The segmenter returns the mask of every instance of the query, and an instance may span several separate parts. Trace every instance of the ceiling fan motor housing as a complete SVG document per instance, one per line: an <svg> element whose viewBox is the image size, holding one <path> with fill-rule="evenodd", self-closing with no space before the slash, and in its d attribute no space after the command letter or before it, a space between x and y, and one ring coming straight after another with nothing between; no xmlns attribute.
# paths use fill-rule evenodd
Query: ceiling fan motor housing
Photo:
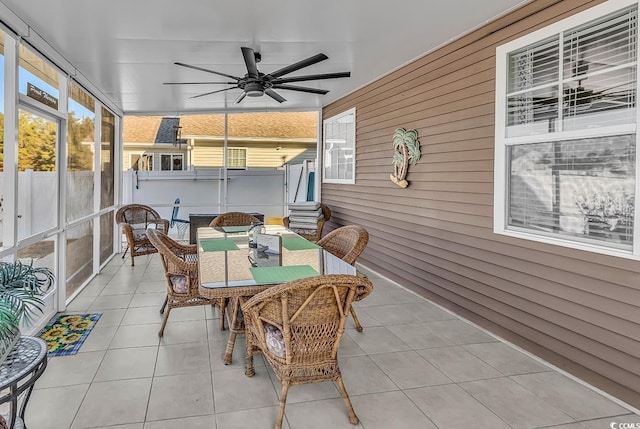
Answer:
<svg viewBox="0 0 640 429"><path fill-rule="evenodd" d="M247 82L243 88L247 96L254 97L258 97L263 95L264 93L264 85L263 85L259 82Z"/></svg>

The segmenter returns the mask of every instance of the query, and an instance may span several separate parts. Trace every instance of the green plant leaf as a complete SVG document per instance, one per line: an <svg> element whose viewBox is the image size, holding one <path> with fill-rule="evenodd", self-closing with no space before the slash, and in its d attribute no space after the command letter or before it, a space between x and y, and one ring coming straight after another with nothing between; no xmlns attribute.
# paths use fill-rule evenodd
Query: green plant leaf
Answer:
<svg viewBox="0 0 640 429"><path fill-rule="evenodd" d="M33 261L27 265L17 261L13 263L0 262L0 340L4 340L19 331L20 324L23 320L28 323L32 322L35 315L42 312L44 303L41 298L53 285L55 280L51 269L44 267L33 267Z"/></svg>

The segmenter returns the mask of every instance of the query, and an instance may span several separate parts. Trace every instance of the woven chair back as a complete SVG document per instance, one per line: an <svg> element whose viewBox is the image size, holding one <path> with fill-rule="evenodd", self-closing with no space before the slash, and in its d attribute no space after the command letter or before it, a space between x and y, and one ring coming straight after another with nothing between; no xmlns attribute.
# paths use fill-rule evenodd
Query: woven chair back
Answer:
<svg viewBox="0 0 640 429"><path fill-rule="evenodd" d="M279 376L292 380L307 382L335 379L339 372L337 368L337 350L353 300L365 298L372 290L372 283L364 277L345 275L324 275L298 280L270 288L254 296L242 306L246 318L250 318L251 334L261 343L266 343L263 325L268 324L274 326L282 332L285 349L285 358L279 357L263 347L263 351Z"/></svg>
<svg viewBox="0 0 640 429"><path fill-rule="evenodd" d="M149 223L161 220L159 213L149 206L138 204L132 204L121 207L116 214L116 222L119 223L124 222L133 225L148 225Z"/></svg>
<svg viewBox="0 0 640 429"><path fill-rule="evenodd" d="M190 286L197 286L198 280L197 253L194 253L194 245L185 245L177 242L162 232L154 229L147 229L147 236L152 245L157 249L160 255L167 278L170 282L169 276L174 275L186 276L189 280Z"/></svg>
<svg viewBox="0 0 640 429"><path fill-rule="evenodd" d="M253 223L257 223L262 222L257 218L250 214L242 212L229 212L222 214L213 219L209 225L211 227L234 226L239 226L250 225Z"/></svg>
<svg viewBox="0 0 640 429"><path fill-rule="evenodd" d="M364 250L368 243L369 235L365 228L357 225L344 226L332 231L316 243L330 253L338 257L349 264L353 265Z"/></svg>

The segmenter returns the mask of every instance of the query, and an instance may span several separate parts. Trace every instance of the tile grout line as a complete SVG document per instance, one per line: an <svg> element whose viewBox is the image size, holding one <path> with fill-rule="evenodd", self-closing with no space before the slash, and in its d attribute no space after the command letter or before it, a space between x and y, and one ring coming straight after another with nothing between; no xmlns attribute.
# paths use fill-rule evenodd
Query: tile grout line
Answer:
<svg viewBox="0 0 640 429"><path fill-rule="evenodd" d="M421 299L454 316L460 320L472 326L486 334L524 354L534 360L565 376L583 386L595 392L635 414L640 415L640 410L575 376L548 362L517 345L505 339L500 337L495 334L442 306L428 299L390 279L361 264L357 263L356 265L361 267L378 277Z"/></svg>

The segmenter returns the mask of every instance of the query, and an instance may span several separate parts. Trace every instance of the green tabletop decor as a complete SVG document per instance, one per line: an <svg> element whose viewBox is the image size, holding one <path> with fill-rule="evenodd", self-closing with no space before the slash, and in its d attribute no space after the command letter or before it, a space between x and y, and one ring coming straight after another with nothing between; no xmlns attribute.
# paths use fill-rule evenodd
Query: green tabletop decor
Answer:
<svg viewBox="0 0 640 429"><path fill-rule="evenodd" d="M249 268L255 281L259 284L274 284L283 283L303 278L317 276L320 274L314 268L309 265L294 265L290 266L257 267Z"/></svg>
<svg viewBox="0 0 640 429"><path fill-rule="evenodd" d="M314 249L321 248L318 245L304 238L300 237L283 237L282 246L288 250L294 251L297 250L303 250Z"/></svg>
<svg viewBox="0 0 640 429"><path fill-rule="evenodd" d="M230 240L201 240L201 244L203 251L207 252L218 251L226 251L239 250L238 246L234 241Z"/></svg>

